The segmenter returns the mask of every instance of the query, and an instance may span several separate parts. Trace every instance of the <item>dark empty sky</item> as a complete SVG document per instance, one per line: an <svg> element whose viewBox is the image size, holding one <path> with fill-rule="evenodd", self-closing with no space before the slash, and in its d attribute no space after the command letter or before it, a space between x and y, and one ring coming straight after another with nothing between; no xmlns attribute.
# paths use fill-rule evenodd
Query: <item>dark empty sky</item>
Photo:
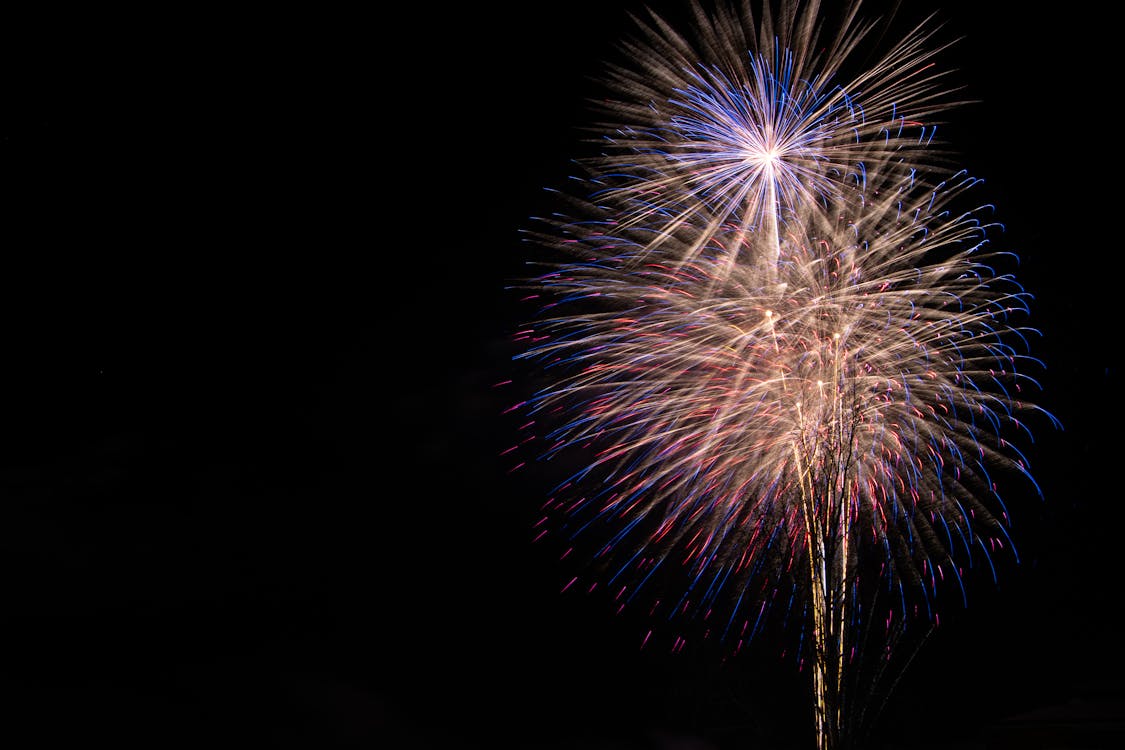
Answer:
<svg viewBox="0 0 1125 750"><path fill-rule="evenodd" d="M518 231L543 205L543 189L565 179L594 76L637 4L614 1L508 7L418 7L367 14L183 12L12 16L3 22L0 118L3 249L0 253L0 484L1 696L12 727L47 737L167 741L225 735L264 744L324 746L342 738L373 747L566 747L574 737L648 748L654 733L699 737L715 746L757 733L781 744L805 716L789 699L800 684L772 666L746 665L717 677L709 666L636 651L636 632L595 606L557 596L556 571L528 543L529 487L504 475L502 400L490 386L505 375L510 309L503 288L521 261ZM1015 519L1025 561L997 592L981 589L920 654L889 711L889 725L911 736L962 732L1113 684L1122 665L1117 609L1119 371L1114 366L1117 260L1111 161L1119 146L1107 107L1105 21L1079 5L1041 15L1018 3L927 2L905 12L939 11L962 42L950 54L977 103L956 117L950 132L971 170L984 177L1022 262L1048 369L1044 402L1067 428L1040 436L1031 461L1048 499Z"/></svg>

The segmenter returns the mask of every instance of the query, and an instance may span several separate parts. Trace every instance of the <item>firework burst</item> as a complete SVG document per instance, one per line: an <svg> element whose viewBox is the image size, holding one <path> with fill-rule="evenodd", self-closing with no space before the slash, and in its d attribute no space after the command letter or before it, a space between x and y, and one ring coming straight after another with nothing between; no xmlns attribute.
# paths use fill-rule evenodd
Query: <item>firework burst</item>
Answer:
<svg viewBox="0 0 1125 750"><path fill-rule="evenodd" d="M818 746L843 747L852 715L849 672L873 632L882 662L914 612L925 622L937 620L934 599L944 585L964 596L965 566L992 567L998 550L1013 552L997 476L1021 475L1034 487L1026 460L1006 435L1030 436L1024 414L1048 414L1023 398L1037 384L1025 371L1038 364L1028 353L1028 295L1005 269L1010 258L991 247L991 207L973 204L978 182L963 171L924 181L940 167L919 168L933 129L925 124L941 94L920 27L866 72L839 84L845 62L871 27L856 24L854 5L831 43L821 44L815 4L760 21L728 11L696 17L705 44L692 46L661 22L646 28L646 42L628 47L641 69L613 73L614 90L634 95L610 107L629 124L608 129L613 155L594 162L589 192L532 236L535 242L566 254L527 284L540 310L520 334L524 360L537 364L551 383L519 407L541 431L540 460L580 455L581 467L544 506L543 529L574 541L593 536L588 587L602 585L623 605L641 600L655 616L694 618L736 652L759 631L773 609L805 617L803 650L812 666Z"/></svg>
<svg viewBox="0 0 1125 750"><path fill-rule="evenodd" d="M779 206L795 209L819 201L834 190L833 176L866 172L868 162L911 162L922 149L932 146L937 124L931 118L952 104L932 59L940 50L926 46L933 34L922 26L912 29L880 59L849 77L842 71L876 27L857 20L858 2L850 6L832 35L818 24L820 3L786 4L775 18L766 8L760 23L745 5L737 11L722 5L710 13L695 5L696 41L687 40L655 15L651 24L639 23L642 37L623 46L632 66L612 68L607 78L610 95L598 101L605 118L598 131L607 150L603 157L590 160L599 208L610 208L619 223L654 230L647 245L657 246L684 223L695 235L681 250L686 259L701 251L719 228L733 221L743 233L755 232L773 242L737 243L737 249L757 248L754 261L768 268L776 261ZM746 261L728 253L728 265ZM935 159L939 152L930 147L927 158Z"/></svg>

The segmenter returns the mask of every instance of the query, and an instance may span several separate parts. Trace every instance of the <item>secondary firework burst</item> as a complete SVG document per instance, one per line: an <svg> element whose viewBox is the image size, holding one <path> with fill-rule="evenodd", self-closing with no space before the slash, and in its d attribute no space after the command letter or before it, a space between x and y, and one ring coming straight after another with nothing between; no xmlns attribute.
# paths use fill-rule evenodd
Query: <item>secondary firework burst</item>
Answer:
<svg viewBox="0 0 1125 750"><path fill-rule="evenodd" d="M965 566L991 567L998 550L1014 553L997 479L1020 475L1034 488L1026 460L1007 436L1030 436L1023 416L1048 413L1023 399L1035 387L1026 324L1029 297L1009 272L1006 253L992 248L991 207L974 204L979 183L962 170L942 175L942 160L926 160L941 91L922 28L915 29L873 66L841 83L847 61L871 27L858 23L854 5L826 44L814 4L754 20L748 13L695 11L701 42L691 43L657 19L628 50L640 69L612 72L613 112L625 121L607 128L608 154L590 163L589 191L530 236L535 243L563 254L525 285L541 309L520 335L524 360L539 364L549 384L519 407L542 429L540 460L578 455L581 467L544 506L543 529L579 543L593 537L588 582L664 618L694 618L737 653L776 611L803 616L803 652L811 667L818 746L846 746L857 715L856 668L865 646L882 662L912 616L933 623L938 591L951 587L963 598Z"/></svg>

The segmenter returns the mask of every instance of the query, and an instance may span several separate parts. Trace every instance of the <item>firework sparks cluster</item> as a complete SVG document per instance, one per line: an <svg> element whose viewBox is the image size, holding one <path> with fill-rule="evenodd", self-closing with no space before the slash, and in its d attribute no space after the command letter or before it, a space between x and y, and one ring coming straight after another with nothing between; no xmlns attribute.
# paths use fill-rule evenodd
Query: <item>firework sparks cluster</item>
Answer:
<svg viewBox="0 0 1125 750"><path fill-rule="evenodd" d="M1008 269L1014 258L994 246L993 209L975 199L980 181L950 165L935 138L935 116L952 105L924 24L909 32L881 58L855 74L848 69L872 31L852 5L830 35L817 25L818 3L754 16L747 10L696 11L697 38L689 40L655 17L625 49L633 65L610 70L611 96L602 100L604 155L590 161L578 195L558 195L566 210L545 219L528 237L552 259L522 288L535 313L516 339L545 386L514 409L527 416L521 441L538 462L578 465L547 502L537 534L555 535L587 556L588 568L569 586L608 590L621 607L634 602L658 618L699 618L706 633L739 650L762 628L768 612L822 612L803 632L818 653L853 659L860 627L889 635L916 614L926 623L936 621L939 590L964 598L966 568L994 569L997 554L1015 555L999 486L1014 477L1035 489L1025 458L1013 442L1031 438L1024 415L1048 413L1024 399L1037 388L1026 323L1029 297Z"/></svg>

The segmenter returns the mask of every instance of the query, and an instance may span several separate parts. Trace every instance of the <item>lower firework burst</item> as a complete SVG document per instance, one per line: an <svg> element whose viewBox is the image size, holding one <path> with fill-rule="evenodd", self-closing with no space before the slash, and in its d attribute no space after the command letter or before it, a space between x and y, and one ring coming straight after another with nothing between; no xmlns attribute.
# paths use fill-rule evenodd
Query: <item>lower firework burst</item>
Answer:
<svg viewBox="0 0 1125 750"><path fill-rule="evenodd" d="M1033 380L1023 371L1036 362L1027 353L1027 295L1002 267L1006 258L989 250L986 210L953 210L971 196L974 180L962 173L937 186L922 185L890 168L883 183L841 178L833 202L787 214L781 219L779 261L768 269L755 262L757 235L733 224L713 232L706 250L684 261L681 247L697 238L689 225L654 247L644 232L608 223L562 222L537 239L557 245L571 258L549 269L532 284L542 310L520 336L527 350L520 356L541 366L552 383L522 406L542 429L540 459L577 454L583 468L563 482L544 510L542 527L590 550L585 588L604 587L623 605L630 602L663 619L694 620L731 650L739 651L775 611L807 613L812 619L804 649L814 668L821 723L843 723L846 667L856 659L860 632L876 630L886 646L916 612L924 623L939 617L932 603L942 585L963 596L965 566L991 567L998 550L1013 551L994 472L1030 476L1024 457L1003 435L1025 429L1022 413L1040 410L1022 399Z"/></svg>

